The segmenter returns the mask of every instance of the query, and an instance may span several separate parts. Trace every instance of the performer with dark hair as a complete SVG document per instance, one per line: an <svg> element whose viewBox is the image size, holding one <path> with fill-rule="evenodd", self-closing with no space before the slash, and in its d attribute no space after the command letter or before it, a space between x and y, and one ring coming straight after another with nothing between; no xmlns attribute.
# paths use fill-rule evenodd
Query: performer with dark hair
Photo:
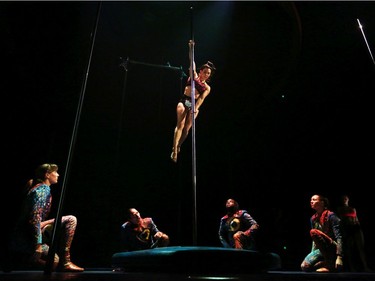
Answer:
<svg viewBox="0 0 375 281"><path fill-rule="evenodd" d="M311 197L310 204L311 208L317 212L310 218L311 231L310 229L310 235L312 239L312 248L310 253L306 256L301 265L301 270L308 272L312 271L321 272L339 271L342 270L343 264L342 258L343 254L342 247L342 236L339 217L333 212L329 210L329 199L323 196L316 194Z"/></svg>
<svg viewBox="0 0 375 281"><path fill-rule="evenodd" d="M126 215L127 221L121 225L121 247L123 251L132 251L150 249L160 247L164 247L169 245L169 237L158 229L152 218L148 217L143 219L137 209L133 208L128 208Z"/></svg>
<svg viewBox="0 0 375 281"><path fill-rule="evenodd" d="M27 191L24 208L20 218L16 224L12 242L13 258L14 262L19 266L26 266L32 269L43 269L47 262L49 248L51 241L53 227L55 219L47 219L51 209L52 197L50 186L58 182L58 166L55 164L43 164L37 167L35 174L35 178L28 181L26 185ZM62 216L60 237L61 239L58 250L54 258L54 269L66 272L81 272L85 270L71 262L70 255L70 250L77 224L77 218L72 215Z"/></svg>
<svg viewBox="0 0 375 281"><path fill-rule="evenodd" d="M178 154L180 151L181 146L187 137L192 126L192 98L191 77L189 77L183 94L178 103L176 108L177 118L177 124L175 128L174 133L172 152L170 157L172 161L176 163ZM193 62L193 71L195 91L194 103L194 117L196 118L203 103L206 97L210 94L211 88L208 84L213 73L216 69L212 62L208 61L199 68L197 73L196 69L195 62ZM193 46L194 42L190 40L188 45Z"/></svg>
<svg viewBox="0 0 375 281"><path fill-rule="evenodd" d="M337 209L337 214L341 220L341 227L343 235L343 240L345 269L349 271L358 272L364 271L367 272L372 271L368 268L365 250L364 244L365 245L364 235L362 229L359 219L357 215L357 211L355 207L349 205L349 197L346 193L340 197L340 204Z"/></svg>
<svg viewBox="0 0 375 281"><path fill-rule="evenodd" d="M233 199L228 199L226 202L226 208L227 214L221 218L220 222L219 233L219 239L223 247L227 248L231 248L251 250L256 250L255 235L258 232L259 226L258 224L248 212L248 211L239 209L239 205L237 201Z"/></svg>

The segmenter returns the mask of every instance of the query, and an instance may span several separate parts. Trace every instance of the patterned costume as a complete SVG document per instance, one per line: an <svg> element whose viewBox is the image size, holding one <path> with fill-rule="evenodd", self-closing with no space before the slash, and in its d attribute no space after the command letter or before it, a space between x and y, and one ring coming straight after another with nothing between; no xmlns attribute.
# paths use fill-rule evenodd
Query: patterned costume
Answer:
<svg viewBox="0 0 375 281"><path fill-rule="evenodd" d="M180 99L179 101L184 105L185 109L191 110L192 108L192 101L191 97L184 94L183 94ZM199 92L197 93L202 94L206 89L207 88L205 84L201 82L198 78L195 78L194 81L195 89ZM191 86L191 81L190 76L187 81L186 86Z"/></svg>
<svg viewBox="0 0 375 281"><path fill-rule="evenodd" d="M121 246L123 251L132 251L149 249L161 246L162 241L155 241L154 236L159 231L157 227L151 218L143 218L139 225L128 221L121 225Z"/></svg>
<svg viewBox="0 0 375 281"><path fill-rule="evenodd" d="M182 96L179 101L180 102L184 105L185 109L190 110L192 109L192 106L191 97L190 97L186 95L182 95Z"/></svg>
<svg viewBox="0 0 375 281"><path fill-rule="evenodd" d="M310 234L312 241L312 250L305 258L301 267L303 271L313 271L324 266L330 270L335 270L335 264L336 256L342 256L342 235L340 227L340 218L333 212L325 209L320 216L316 212L310 219L311 227Z"/></svg>
<svg viewBox="0 0 375 281"><path fill-rule="evenodd" d="M255 235L259 227L257 223L252 217L246 210L237 210L231 218L227 215L221 218L219 230L219 238L221 243L223 247L228 248L235 248L240 249L255 250L256 247L255 242Z"/></svg>
<svg viewBox="0 0 375 281"><path fill-rule="evenodd" d="M194 83L195 89L200 93L198 94L202 94L207 88L205 84L200 81L198 77L197 77L195 78L194 79ZM191 86L191 81L190 77L189 77L186 84L187 86Z"/></svg>
<svg viewBox="0 0 375 281"><path fill-rule="evenodd" d="M24 203L24 208L17 223L13 237L12 246L15 261L20 265L26 265L39 268L44 267L46 261L48 256L49 245L51 241L51 235L53 228L54 219L48 220L48 223L41 228L42 222L46 221L51 209L52 196L50 186L43 184L36 184L28 193ZM77 224L77 218L71 215L66 216L62 216L61 227L62 228L60 248L55 255L54 263L56 267L61 257L63 265L70 263L70 248ZM38 244L42 244L42 251L40 259L34 260L35 249Z"/></svg>

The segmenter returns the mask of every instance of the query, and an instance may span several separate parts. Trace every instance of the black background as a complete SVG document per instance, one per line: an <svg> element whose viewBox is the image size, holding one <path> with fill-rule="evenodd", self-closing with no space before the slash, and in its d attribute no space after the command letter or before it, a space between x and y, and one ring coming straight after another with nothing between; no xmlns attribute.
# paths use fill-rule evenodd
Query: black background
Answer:
<svg viewBox="0 0 375 281"><path fill-rule="evenodd" d="M309 236L310 198L315 192L328 196L334 209L341 194L348 193L363 225L370 267L374 262L369 254L374 251L372 219L373 215L373 124L374 64L364 38L371 48L375 41L375 4L371 2L270 2L233 1L185 2L105 2L16 2L0 2L0 20L2 43L3 149L4 224L10 229L18 213L24 184L39 164L49 162L59 164L60 182L53 187L55 212L59 204L60 191L65 187L63 213L77 215L78 227L72 250L73 261L84 267L110 267L112 254L118 252L119 229L124 220L124 211L131 206L137 208L144 217L151 216L161 230L169 234L172 245L220 246L217 231L227 198L235 198L260 224L259 249L279 253L286 269L297 269L312 245ZM188 40L195 39L194 55L198 66L210 59L218 68L211 81L212 91L202 107L196 123L196 185L193 184L191 134L183 146L177 166L169 160L176 118L175 108L188 74L189 60ZM361 32L357 20L361 21L365 35ZM127 60L126 69L120 64ZM196 225L196 242L193 234Z"/></svg>

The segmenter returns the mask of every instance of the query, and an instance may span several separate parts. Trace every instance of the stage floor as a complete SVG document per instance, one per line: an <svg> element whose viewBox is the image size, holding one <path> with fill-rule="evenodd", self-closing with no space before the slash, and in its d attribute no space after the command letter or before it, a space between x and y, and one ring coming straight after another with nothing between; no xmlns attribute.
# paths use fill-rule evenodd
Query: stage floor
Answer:
<svg viewBox="0 0 375 281"><path fill-rule="evenodd" d="M192 275L181 273L155 273L149 272L145 273L131 272L116 272L110 268L106 269L87 269L81 273L65 273L53 272L45 275L44 271L24 271L0 272L0 281L20 281L49 280L89 281L115 281L119 280L126 281L171 281L194 280L226 280L249 281L323 281L351 281L355 280L364 281L375 281L375 273L308 273L297 271L271 271L263 273L232 275L227 275L223 274L215 275L200 275L198 274Z"/></svg>

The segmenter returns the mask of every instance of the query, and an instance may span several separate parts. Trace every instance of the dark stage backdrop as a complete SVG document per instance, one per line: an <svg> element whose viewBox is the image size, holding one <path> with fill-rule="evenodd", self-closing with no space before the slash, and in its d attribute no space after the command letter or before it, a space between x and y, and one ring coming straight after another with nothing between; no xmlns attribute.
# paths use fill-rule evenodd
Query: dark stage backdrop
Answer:
<svg viewBox="0 0 375 281"><path fill-rule="evenodd" d="M348 193L363 225L368 253L374 252L371 199L367 193L373 182L372 176L374 151L372 99L374 91L374 65L356 20L361 19L370 47L375 43L375 4L371 2L249 2L243 1L173 2L102 2L97 29L94 28L100 2L0 2L3 66L3 135L5 194L2 200L13 204L9 210L3 203L7 215L6 224L10 230L19 210L23 185L39 163L52 162L60 165L61 181L53 189L56 210L63 177L68 173L63 213L77 215L79 223L72 251L73 260L85 267L109 267L112 255L119 251L119 232L126 208L135 207L145 216L152 216L158 227L170 235L172 245L190 246L193 242L193 195L191 153L191 137L183 145L178 164L172 163L169 158L176 119L175 107L184 85L189 65L188 42L193 36L195 40L195 58L198 65L210 60L215 63L217 70L211 82L212 91L202 107L196 123L197 181L197 220L198 246L220 246L217 233L226 199L232 197L238 200L241 207L248 210L260 224L259 249L279 253L286 269L297 269L312 245L309 236L310 198L315 192L327 195L335 208L339 194ZM78 103L84 82L87 82L79 124L75 124ZM70 144L74 126L78 126L76 142L70 151ZM73 154L69 172L66 166L69 152ZM94 45L90 44L94 29L96 34ZM120 64L128 58L126 70Z"/></svg>

